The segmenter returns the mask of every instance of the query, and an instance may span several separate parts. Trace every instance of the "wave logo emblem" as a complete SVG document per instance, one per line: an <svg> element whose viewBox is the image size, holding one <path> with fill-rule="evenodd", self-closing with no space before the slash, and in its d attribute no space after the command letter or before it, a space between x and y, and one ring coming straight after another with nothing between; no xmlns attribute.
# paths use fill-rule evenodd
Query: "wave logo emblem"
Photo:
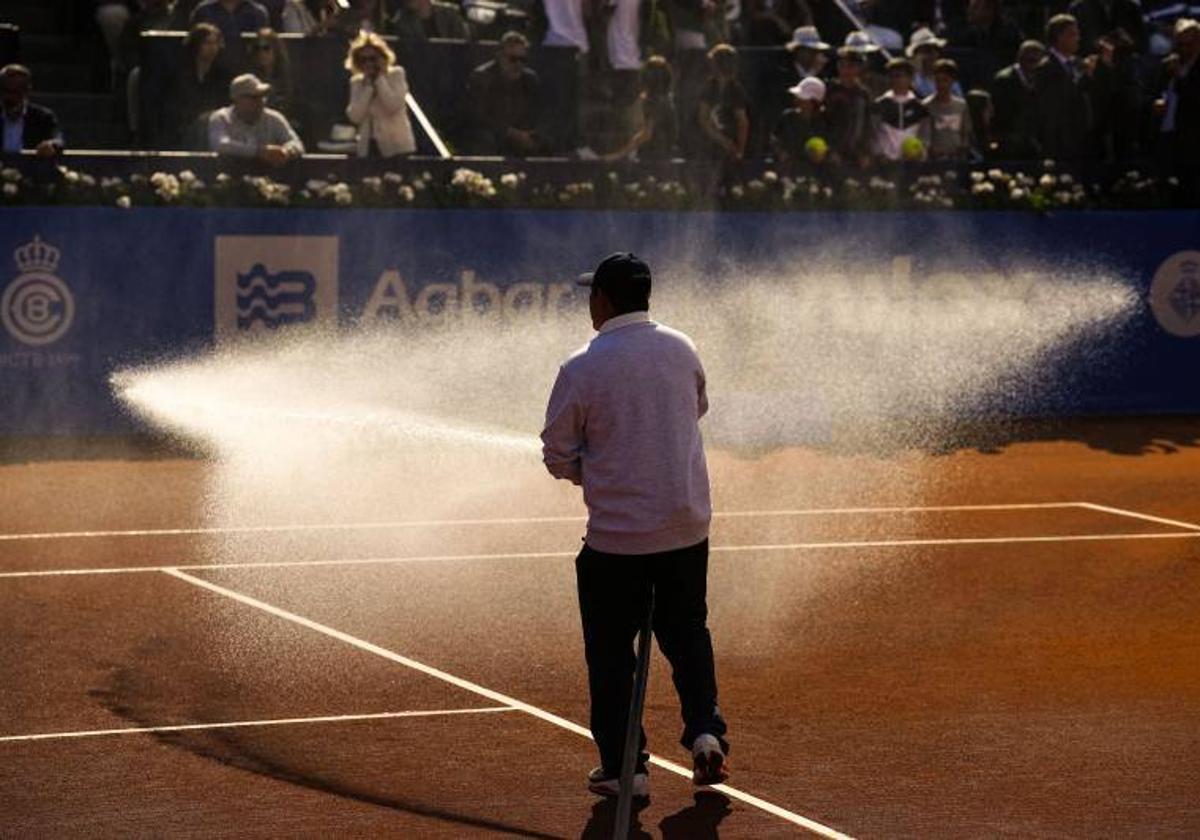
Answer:
<svg viewBox="0 0 1200 840"><path fill-rule="evenodd" d="M257 322L261 322L265 327L273 329L281 325L312 320L316 313L316 306L313 297L317 286L316 279L311 272L295 270L270 273L262 263L256 263L248 273L237 275L237 327L241 330L248 330Z"/></svg>
<svg viewBox="0 0 1200 840"><path fill-rule="evenodd" d="M1173 255L1161 264L1154 277L1149 296L1150 307L1161 327L1172 335L1187 338L1200 336L1200 251L1184 251Z"/></svg>
<svg viewBox="0 0 1200 840"><path fill-rule="evenodd" d="M32 241L15 249L13 253L19 274L5 289L0 299L0 320L9 334L18 341L30 346L43 346L51 344L61 338L71 327L75 312L74 296L64 281L55 274L61 257L61 251L35 235Z"/></svg>
<svg viewBox="0 0 1200 840"><path fill-rule="evenodd" d="M214 258L215 330L218 341L304 323L322 322L336 320L338 301L338 238L334 236L216 236Z"/></svg>

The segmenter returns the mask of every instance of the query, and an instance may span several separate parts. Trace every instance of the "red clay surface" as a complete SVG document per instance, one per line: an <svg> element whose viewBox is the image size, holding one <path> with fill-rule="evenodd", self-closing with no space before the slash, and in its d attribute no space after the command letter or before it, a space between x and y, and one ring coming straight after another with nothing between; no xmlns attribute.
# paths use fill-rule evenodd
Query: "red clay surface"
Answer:
<svg viewBox="0 0 1200 840"><path fill-rule="evenodd" d="M1193 426L1146 421L951 453L836 454L797 449L755 457L712 454L716 508L759 513L715 520L709 603L723 707L730 720L734 788L855 837L1126 836L1195 837L1200 829L1200 453ZM52 571L274 562L299 565L193 570L195 576L578 723L587 723L587 703L571 562L582 526L572 521L239 534L125 535L0 540L0 837L85 836L609 836L613 811L583 789L595 752L587 739L520 710L29 740L11 736L121 728L414 711L480 710L504 704L155 569L115 574L48 575ZM0 466L0 534L209 527L213 463L185 460L41 462ZM797 836L803 829L736 797L696 796L687 780L654 767L651 802L638 816L645 834L673 838ZM579 500L530 469L503 492L473 493L447 519L581 515ZM652 751L685 762L666 662L655 655L646 718ZM928 506L1087 502L1183 523L1174 524L1086 507L929 511ZM525 553L524 556L307 566L313 561ZM763 515L769 511L887 506L904 511Z"/></svg>

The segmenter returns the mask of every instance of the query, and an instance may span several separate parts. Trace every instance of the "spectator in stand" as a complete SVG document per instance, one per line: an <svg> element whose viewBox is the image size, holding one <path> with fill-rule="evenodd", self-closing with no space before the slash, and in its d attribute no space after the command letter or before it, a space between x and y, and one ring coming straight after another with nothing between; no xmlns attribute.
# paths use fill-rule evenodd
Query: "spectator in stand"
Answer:
<svg viewBox="0 0 1200 840"><path fill-rule="evenodd" d="M818 78L810 77L801 81L788 91L794 98L794 105L783 112L771 136L771 146L777 160L784 165L810 158L815 164L824 161L824 155L810 154L809 141L818 138L827 145L828 128L824 106L827 85Z"/></svg>
<svg viewBox="0 0 1200 840"><path fill-rule="evenodd" d="M988 161L1002 159L992 129L995 113L991 94L985 90L976 88L967 91L966 100L972 128L972 148L970 159L975 162L983 160Z"/></svg>
<svg viewBox="0 0 1200 840"><path fill-rule="evenodd" d="M510 30L501 37L494 59L474 69L468 80L468 99L473 119L473 150L480 154L502 154L508 156L523 157L541 152L545 145L540 128L542 99L540 78L528 65L529 42L524 35Z"/></svg>
<svg viewBox="0 0 1200 840"><path fill-rule="evenodd" d="M738 78L739 55L730 44L717 44L708 53L709 77L702 91L697 108L696 118L703 146L700 154L709 159L741 160L746 152L750 127L747 95Z"/></svg>
<svg viewBox="0 0 1200 840"><path fill-rule="evenodd" d="M28 67L17 64L9 64L0 69L0 106L3 112L0 154L18 154L23 150L35 150L40 157L54 157L63 150L63 139L57 118L51 110L28 101L34 77Z"/></svg>
<svg viewBox="0 0 1200 840"><path fill-rule="evenodd" d="M869 93L872 100L883 94L888 88L888 82L884 74L879 72L882 67L882 49L869 33L861 30L853 30L846 35L843 47L855 52L862 57L863 61L859 80Z"/></svg>
<svg viewBox="0 0 1200 840"><path fill-rule="evenodd" d="M837 78L828 83L825 98L826 119L829 132L827 139L830 149L831 162L838 165L866 168L871 164L872 126L871 117L872 97L861 81L868 54L851 46L844 46L838 50Z"/></svg>
<svg viewBox="0 0 1200 840"><path fill-rule="evenodd" d="M358 153L360 157L387 158L417 151L414 135L407 113L408 87L404 68L396 63L395 56L382 37L363 31L351 46L344 66L351 71L349 104L346 110L347 117L358 129Z"/></svg>
<svg viewBox="0 0 1200 840"><path fill-rule="evenodd" d="M823 41L815 26L802 26L793 31L791 40L787 45L789 60L785 65L783 79L788 88L793 87L805 78L821 76L829 60L828 52L832 49L831 45Z"/></svg>
<svg viewBox="0 0 1200 840"><path fill-rule="evenodd" d="M1087 59L1093 66L1089 89L1092 135L1089 141L1091 152L1106 161L1133 159L1136 155L1146 112L1138 70L1138 57L1133 41L1124 29L1117 29L1098 38L1096 42L1097 53Z"/></svg>
<svg viewBox="0 0 1200 840"><path fill-rule="evenodd" d="M238 64L240 67L241 41L241 33L253 33L270 25L270 18L265 7L254 0L204 0L192 11L190 24L207 23L216 26L222 33L226 47L239 56Z"/></svg>
<svg viewBox="0 0 1200 840"><path fill-rule="evenodd" d="M281 111L289 115L293 89L290 62L286 45L276 32L269 27L259 30L250 48L250 71L262 81L270 85L272 93L272 104Z"/></svg>
<svg viewBox="0 0 1200 840"><path fill-rule="evenodd" d="M813 16L807 0L747 0L743 4L742 12L743 28L743 40L747 46L779 46L788 42L789 37L800 27L813 26Z"/></svg>
<svg viewBox="0 0 1200 840"><path fill-rule="evenodd" d="M936 89L933 73L934 67L941 56L940 52L947 42L936 36L929 28L920 28L913 33L905 53L912 62L915 69L913 80L913 89L917 96L924 98L933 95ZM954 95L962 99L962 91L957 81L954 85Z"/></svg>
<svg viewBox="0 0 1200 840"><path fill-rule="evenodd" d="M1027 39L1019 48L1016 62L997 73L993 79L991 89L994 112L992 131L997 144L997 155L1003 159L1030 159L1039 155L1040 147L1037 138L1037 97L1034 79L1035 70L1045 56L1045 48L1041 42Z"/></svg>
<svg viewBox="0 0 1200 840"><path fill-rule="evenodd" d="M280 167L304 154L304 146L284 116L278 111L265 107L265 98L272 88L251 74L242 74L230 83L229 95L233 103L210 114L208 128L209 150L235 158L256 160L273 167Z"/></svg>
<svg viewBox="0 0 1200 840"><path fill-rule="evenodd" d="M972 119L965 99L954 94L954 88L959 82L959 71L957 63L950 59L940 59L934 64L933 72L936 89L934 94L922 101L929 114L930 122L930 139L928 157L935 160L966 161L970 155L972 144Z"/></svg>
<svg viewBox="0 0 1200 840"><path fill-rule="evenodd" d="M966 7L965 16L961 22L950 30L950 42L953 47L970 49L977 52L979 69L989 77L1007 63L1019 48L1022 41L1021 29L1003 9L1000 0L970 0Z"/></svg>
<svg viewBox="0 0 1200 840"><path fill-rule="evenodd" d="M1069 15L1061 14L1050 18L1046 28L1047 54L1038 65L1034 73L1034 84L1037 106L1036 120L1041 151L1045 157L1058 161L1077 162L1088 155L1087 145L1092 126L1091 105L1089 101L1090 78L1095 68L1095 61L1081 62L1078 57L1080 33L1076 20Z"/></svg>
<svg viewBox="0 0 1200 840"><path fill-rule="evenodd" d="M336 0L288 0L282 14L282 32L307 36L324 35L337 12Z"/></svg>
<svg viewBox="0 0 1200 840"><path fill-rule="evenodd" d="M227 100L231 75L224 60L224 39L220 30L212 24L200 23L193 26L183 40L183 62L173 82L173 87L167 111L170 116L166 134L174 144L192 148L203 148L202 134L206 131L208 114L223 105Z"/></svg>
<svg viewBox="0 0 1200 840"><path fill-rule="evenodd" d="M1164 62L1166 82L1162 97L1155 102L1155 112L1161 119L1159 130L1160 156L1167 161L1168 168L1180 181L1181 191L1185 201L1191 204L1200 200L1200 20L1181 18L1175 24L1175 50Z"/></svg>
<svg viewBox="0 0 1200 840"><path fill-rule="evenodd" d="M401 41L426 41L432 38L443 39L470 40L470 32L460 7L453 4L434 0L405 0L392 19L392 27L394 32Z"/></svg>
<svg viewBox="0 0 1200 840"><path fill-rule="evenodd" d="M171 29L172 12L170 0L135 0L134 11L121 34L117 48L118 79L122 78L140 63L139 40L142 32L150 30L167 30Z"/></svg>
<svg viewBox="0 0 1200 840"><path fill-rule="evenodd" d="M1077 19L1081 34L1081 52L1087 54L1097 51L1099 38L1122 28L1132 41L1136 51L1145 51L1148 41L1143 9L1137 0L1074 0L1067 9L1068 13Z"/></svg>
<svg viewBox="0 0 1200 840"><path fill-rule="evenodd" d="M641 71L641 92L639 98L642 116L641 126L621 148L603 157L611 161L634 157L640 161L657 161L673 159L677 156L678 118L672 95L673 72L667 60L660 56L651 56L644 64Z"/></svg>
<svg viewBox="0 0 1200 840"><path fill-rule="evenodd" d="M873 103L873 111L875 130L875 154L885 161L913 160L922 158L929 145L930 121L927 109L912 90L912 83L915 70L911 61L904 58L893 58L886 66L890 89ZM919 141L919 147L912 143L912 139Z"/></svg>

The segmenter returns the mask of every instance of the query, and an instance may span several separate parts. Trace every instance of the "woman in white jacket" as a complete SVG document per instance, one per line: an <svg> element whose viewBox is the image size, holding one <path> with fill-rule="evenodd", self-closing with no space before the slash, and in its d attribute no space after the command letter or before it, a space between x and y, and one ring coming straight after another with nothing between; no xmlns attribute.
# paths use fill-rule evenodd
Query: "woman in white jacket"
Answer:
<svg viewBox="0 0 1200 840"><path fill-rule="evenodd" d="M348 119L358 127L358 155L362 157L375 156L389 157L415 152L416 145L406 106L408 87L404 69L395 63L395 55L382 38L376 34L363 31L351 44L345 65L353 74L350 81L350 99L346 111Z"/></svg>

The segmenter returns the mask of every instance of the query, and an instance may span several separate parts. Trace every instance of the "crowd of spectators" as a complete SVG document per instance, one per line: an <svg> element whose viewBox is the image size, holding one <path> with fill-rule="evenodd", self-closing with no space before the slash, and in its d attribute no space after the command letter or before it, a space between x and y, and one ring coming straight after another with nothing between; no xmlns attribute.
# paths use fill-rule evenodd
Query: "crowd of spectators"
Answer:
<svg viewBox="0 0 1200 840"><path fill-rule="evenodd" d="M278 119L291 130L305 119L304 78L297 78L280 32L344 40L349 81L344 114L358 155L386 157L411 153L418 147L405 103L410 93L404 66L406 45L430 39L474 40L507 26L490 59L472 71L461 94L465 130L453 141L458 152L521 157L557 153L612 159L686 158L721 162L768 155L789 166L863 168L900 161L1053 159L1070 165L1155 159L1196 185L1200 143L1200 4L1159 0L1045 0L1037 3L970 0L498 0L150 0L98 0L96 15L116 73L137 96L137 35L152 28L186 30L180 66L162 107L170 114L170 145L225 151L257 137L268 147L297 148L280 140ZM599 130L571 131L573 149L551 148L548 121L585 122L580 116L547 108L538 74L530 66L530 49L540 45L575 47L584 102L601 115ZM20 67L5 69L5 149L16 145L16 90L30 91L31 74ZM775 48L768 69L749 79L741 66L746 49ZM249 131L232 146L229 131L264 122L274 128Z"/></svg>

